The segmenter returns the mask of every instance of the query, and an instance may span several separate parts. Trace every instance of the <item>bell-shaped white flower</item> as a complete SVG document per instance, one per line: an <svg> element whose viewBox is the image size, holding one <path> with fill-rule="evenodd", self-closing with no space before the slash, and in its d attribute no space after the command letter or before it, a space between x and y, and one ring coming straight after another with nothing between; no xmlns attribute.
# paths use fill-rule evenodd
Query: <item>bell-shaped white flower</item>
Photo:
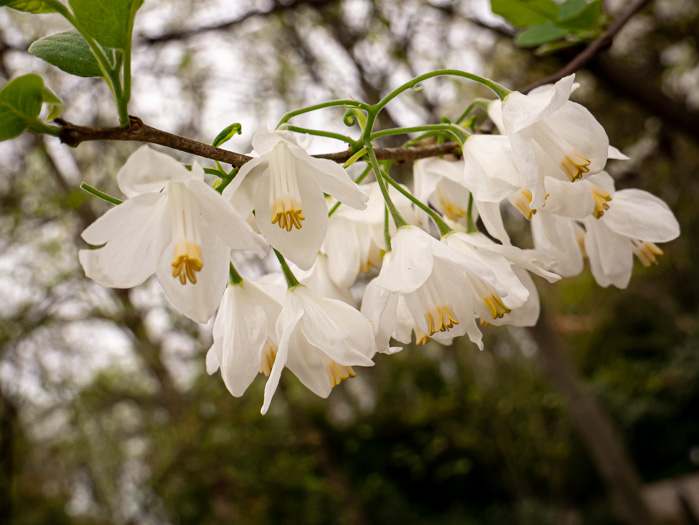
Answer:
<svg viewBox="0 0 699 525"><path fill-rule="evenodd" d="M530 271L552 282L558 281L561 277L546 269L540 259L540 255L532 250L522 250L516 247L497 244L481 233L467 233L454 232L445 236L443 240L447 245L477 261L491 269L501 288L507 290L507 296L501 297L493 291L493 286L474 275L469 275L467 286L463 286L463 293L471 293L476 315L485 323L498 325L505 324L520 326L532 326L538 318L538 293L527 272Z"/></svg>
<svg viewBox="0 0 699 525"><path fill-rule="evenodd" d="M415 196L423 202L428 203L441 214L452 222L457 223L467 216L470 192L467 186L463 171L463 163L459 161L449 161L435 157L416 161L413 166L413 170L415 185Z"/></svg>
<svg viewBox="0 0 699 525"><path fill-rule="evenodd" d="M277 321L276 330L279 337L279 345L270 376L266 384L262 414L266 413L276 390L284 367L289 368L305 386L320 397L327 397L333 388L345 379L356 376L352 366L373 366L372 358L376 351L376 344L371 322L358 311L342 301L322 297L303 285L298 285L287 291L285 304Z"/></svg>
<svg viewBox="0 0 699 525"><path fill-rule="evenodd" d="M447 345L457 336L468 334L471 341L482 348L481 334L475 322L474 307L471 294L465 292L464 287L470 276L476 277L478 283L482 283L485 294L497 310L502 303L502 298L508 292L501 287L492 270L482 263L454 249L416 227L401 227L392 240L392 252L387 255L380 273L375 280L375 286L402 297L414 323L414 329L418 343L423 343L432 338ZM381 307L370 313L373 322L384 316L383 309L392 301L389 295L376 303Z"/></svg>
<svg viewBox="0 0 699 525"><path fill-rule="evenodd" d="M252 281L244 280L239 283L229 285L225 292L214 324L213 335L213 344L206 356L207 373L212 374L220 368L222 377L227 388L234 396L240 398L259 372L269 376L275 359L278 347L278 339L276 331L276 323L283 305Z"/></svg>
<svg viewBox="0 0 699 525"><path fill-rule="evenodd" d="M81 236L88 243L101 248L79 251L79 258L87 276L106 287L129 288L140 284L155 272L168 298L179 311L196 322L205 323L212 316L219 303L228 279L229 249L256 251L261 256L266 252L266 244L220 194L205 183L203 170L195 163L190 172L173 158L143 146L132 154L117 175L118 186L129 199L111 209L86 229Z"/></svg>
<svg viewBox="0 0 699 525"><path fill-rule="evenodd" d="M636 189L628 189L615 192L608 204L608 208L600 218L588 217L583 221L586 229L584 245L594 277L599 285L604 287L612 285L622 289L627 286L631 276L634 254L646 266L656 262L657 257L664 253L655 243L670 241L679 236L680 230L678 222L665 202L650 193Z"/></svg>
<svg viewBox="0 0 699 525"><path fill-rule="evenodd" d="M573 87L574 75L570 75L551 85L542 86L525 95L518 92L510 92L502 102L496 101L489 106L489 114L496 124L509 137L516 164L532 194L532 207L536 209L542 205L545 198L544 178L545 174L566 180L573 181L602 170L608 157L609 144L606 132L586 108L568 100Z"/></svg>
<svg viewBox="0 0 699 525"><path fill-rule="evenodd" d="M329 219L327 236L321 250L328 256L328 268L331 278L342 287L350 287L360 273L368 274L373 268L380 269L386 248L384 234L385 204L377 181L363 185L369 196L366 210L360 211L341 205ZM388 190L391 199L404 219L411 224L426 224L426 214L413 205L406 197L390 186ZM395 224L389 220L389 233L395 233Z"/></svg>
<svg viewBox="0 0 699 525"><path fill-rule="evenodd" d="M328 219L324 192L349 206L364 210L368 198L364 191L352 181L344 169L332 161L312 157L297 143L293 134L287 131L270 131L263 126L255 134L252 141L255 157L242 167L233 181L224 192L224 196L231 199L236 209L245 217L255 209L257 226L267 241L287 258L307 271L312 265L325 237Z"/></svg>

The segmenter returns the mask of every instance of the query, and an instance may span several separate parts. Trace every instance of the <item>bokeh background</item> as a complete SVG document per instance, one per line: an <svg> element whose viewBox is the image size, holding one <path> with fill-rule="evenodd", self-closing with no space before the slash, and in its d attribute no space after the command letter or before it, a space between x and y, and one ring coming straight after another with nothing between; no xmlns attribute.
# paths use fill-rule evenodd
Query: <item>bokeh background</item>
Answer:
<svg viewBox="0 0 699 525"><path fill-rule="evenodd" d="M605 51L577 75L582 87L574 94L604 125L612 142L633 159L610 167L619 187L640 187L665 199L681 222L682 236L665 247L659 266L636 266L628 290L598 288L589 272L551 286L538 279L544 310L537 330L486 327L486 351L459 339L453 346L406 347L400 354L376 357L376 366L335 388L328 400L317 399L286 371L268 416L259 416L264 382L259 378L241 400L231 397L218 376L206 376L203 358L211 343L211 325L199 326L171 310L154 280L134 290L105 290L85 278L77 261L80 232L110 206L79 190L81 180L117 196L115 175L136 143L86 143L73 150L52 139L27 134L0 145L0 523L27 524L443 524L596 524L637 523L629 504L663 524L699 524L699 269L699 220L699 3L692 0L654 0L633 18ZM209 143L228 123L241 122L244 133L226 146L244 153L258 125L273 126L285 111L332 98L354 97L370 103L415 75L443 66L471 70L516 89L561 68L580 48L575 46L544 57L514 46L511 29L481 0L177 0L147 0L136 20L132 112L153 126ZM0 10L0 82L29 71L39 72L66 103L66 120L87 125L116 125L115 112L107 89L99 80L70 77L25 53L32 40L69 28L55 15L30 16L4 8ZM457 116L473 97L487 93L463 81L437 80L391 104L382 126L411 125ZM299 119L300 125L346 131L340 114L329 111ZM614 17L629 3L605 0L604 11ZM529 247L526 224L512 223L521 246ZM338 151L343 146L316 140L313 151Z"/></svg>

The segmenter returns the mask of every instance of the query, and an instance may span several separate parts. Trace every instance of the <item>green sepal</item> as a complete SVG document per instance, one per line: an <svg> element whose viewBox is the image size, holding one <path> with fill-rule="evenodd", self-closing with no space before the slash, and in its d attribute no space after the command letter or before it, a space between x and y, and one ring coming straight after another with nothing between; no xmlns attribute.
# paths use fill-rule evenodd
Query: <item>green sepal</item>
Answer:
<svg viewBox="0 0 699 525"><path fill-rule="evenodd" d="M242 125L239 123L233 123L225 128L217 135L212 144L213 147L218 147L230 140L234 135L242 133Z"/></svg>
<svg viewBox="0 0 699 525"><path fill-rule="evenodd" d="M6 6L19 11L27 12L37 14L57 12L56 10L51 4L51 3L44 0L0 0L0 7Z"/></svg>
<svg viewBox="0 0 699 525"><path fill-rule="evenodd" d="M79 31L71 30L42 38L30 45L28 52L70 74L82 77L103 77L102 73L98 64L90 50L88 43Z"/></svg>

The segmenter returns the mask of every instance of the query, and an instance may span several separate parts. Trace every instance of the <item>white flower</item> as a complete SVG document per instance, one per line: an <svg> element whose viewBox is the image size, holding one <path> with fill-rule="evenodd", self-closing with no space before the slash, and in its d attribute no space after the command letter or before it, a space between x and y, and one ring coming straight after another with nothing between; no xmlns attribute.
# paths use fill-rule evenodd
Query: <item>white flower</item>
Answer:
<svg viewBox="0 0 699 525"><path fill-rule="evenodd" d="M589 217L584 220L586 230L584 244L594 277L599 285L605 287L611 284L621 289L627 286L631 276L634 254L646 266L656 262L656 258L664 252L654 243L670 241L679 236L680 231L678 222L665 202L650 193L636 189L628 189L615 192L608 203L608 208L600 218Z"/></svg>
<svg viewBox="0 0 699 525"><path fill-rule="evenodd" d="M320 296L305 286L299 284L287 292L285 305L277 321L276 331L279 336L279 346L271 373L265 388L264 402L261 412L266 414L279 382L282 370L285 366L291 370L305 386L320 397L327 397L333 388L343 380L355 375L352 366L373 366L372 358L376 351L376 343L370 321L355 309L341 301Z"/></svg>
<svg viewBox="0 0 699 525"><path fill-rule="evenodd" d="M225 292L214 324L213 335L214 342L206 357L207 373L212 374L220 367L222 377L227 388L234 396L240 398L259 372L269 376L278 349L278 339L275 328L277 319L282 309L282 305L253 282L244 280L237 284L230 284Z"/></svg>
<svg viewBox="0 0 699 525"><path fill-rule="evenodd" d="M510 92L501 103L496 101L489 107L489 115L510 140L516 163L532 194L532 208L537 209L542 205L545 197L544 180L545 175L573 181L602 170L608 157L609 145L606 132L586 108L568 100L573 86L574 74L560 80L554 85L541 86L524 95L518 92Z"/></svg>
<svg viewBox="0 0 699 525"><path fill-rule="evenodd" d="M472 296L464 288L468 282L468 276L475 276L483 285L486 295L497 310L502 306L502 297L508 292L501 288L492 271L482 263L448 246L416 227L401 227L391 241L392 250L386 257L379 276L375 280L375 285L392 294L400 295L413 319L417 343L425 343L431 338L446 344L458 336L468 334L471 341L483 348L481 333L476 326ZM398 301L385 294L377 299L374 311L366 311L375 323L388 321L384 310L390 304L393 312ZM386 346L379 342L381 350ZM394 324L399 324L394 318ZM377 334L379 329L375 326Z"/></svg>
<svg viewBox="0 0 699 525"><path fill-rule="evenodd" d="M416 161L413 166L415 186L415 196L420 200L431 205L444 216L453 222L457 222L466 217L467 213L470 194L463 171L463 163L449 161L438 158L429 158Z"/></svg>
<svg viewBox="0 0 699 525"><path fill-rule="evenodd" d="M296 141L293 134L287 131L270 131L263 127L255 133L252 142L255 154L259 155L245 164L223 194L231 199L236 209L245 217L254 209L258 226L262 234L269 243L301 268L307 270L311 267L325 237L328 219L324 193L331 195L345 204L358 209L364 209L368 198L363 190L352 181L344 169L332 161L311 157Z"/></svg>
<svg viewBox="0 0 699 525"><path fill-rule="evenodd" d="M86 229L81 236L87 243L102 247L92 250L80 250L79 258L87 276L106 287L127 288L141 284L155 272L167 296L174 306L186 316L204 324L214 313L228 281L229 249L252 250L263 256L267 246L222 196L205 183L203 170L195 163L190 171L169 156L143 146L130 156L117 175L118 186L128 198L125 202L111 209Z"/></svg>
<svg viewBox="0 0 699 525"><path fill-rule="evenodd" d="M533 251L522 250L513 246L505 246L497 244L481 233L469 234L454 232L445 236L443 240L447 245L477 261L492 270L501 288L507 290L507 295L502 298L494 292L493 286L476 275L469 275L467 286L463 286L463 293L471 293L476 315L484 322L497 325L508 324L519 326L531 326L537 322L539 310L538 293L533 282L526 271L530 271L552 282L558 281L561 277L545 269L540 259L540 255Z"/></svg>
<svg viewBox="0 0 699 525"><path fill-rule="evenodd" d="M372 182L364 186L369 196L366 210L360 211L341 205L329 219L327 235L322 249L328 258L328 269L331 277L339 286L348 287L352 285L360 272L367 274L374 268L379 269L386 249L384 231L385 204L378 183ZM389 187L389 195L403 217L411 224L419 224L425 221L426 214L412 205L410 201L393 187ZM395 226L393 221L389 219L389 232L395 233Z"/></svg>

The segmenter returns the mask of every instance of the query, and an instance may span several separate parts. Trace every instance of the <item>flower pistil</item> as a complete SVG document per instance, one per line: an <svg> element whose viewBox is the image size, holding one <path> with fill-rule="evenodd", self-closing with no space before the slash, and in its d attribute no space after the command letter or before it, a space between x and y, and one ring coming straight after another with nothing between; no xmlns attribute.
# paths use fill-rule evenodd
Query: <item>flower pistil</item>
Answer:
<svg viewBox="0 0 699 525"><path fill-rule="evenodd" d="M201 252L201 243L198 222L196 218L198 210L189 190L182 183L171 182L168 189L170 206L172 217L172 227L174 243L174 252L172 262L172 276L178 278L182 285L186 285L189 280L193 284L197 283L196 272L202 271L203 263Z"/></svg>
<svg viewBox="0 0 699 525"><path fill-rule="evenodd" d="M290 232L293 228L302 229L302 220L306 220L303 213L299 188L292 153L288 146L285 142L281 141L275 145L270 158L269 164L272 180L270 187L270 198L271 222Z"/></svg>

